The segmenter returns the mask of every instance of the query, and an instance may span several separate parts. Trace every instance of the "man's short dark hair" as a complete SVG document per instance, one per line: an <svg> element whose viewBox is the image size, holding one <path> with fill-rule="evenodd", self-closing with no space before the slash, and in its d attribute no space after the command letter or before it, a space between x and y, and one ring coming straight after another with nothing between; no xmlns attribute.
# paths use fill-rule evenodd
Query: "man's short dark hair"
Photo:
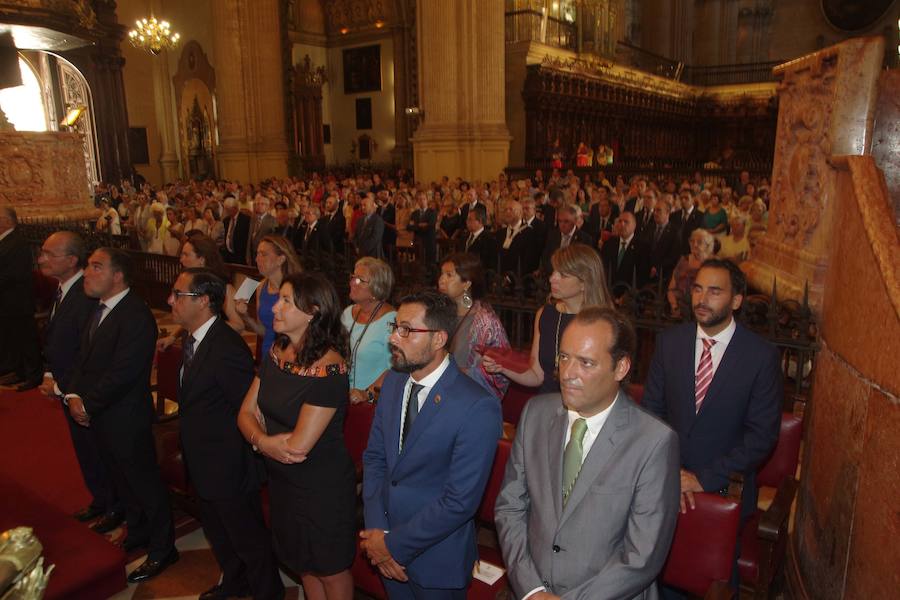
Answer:
<svg viewBox="0 0 900 600"><path fill-rule="evenodd" d="M401 304L421 304L425 309L424 322L427 328L447 332L447 341L445 348L449 345L451 337L457 325L457 307L455 302L447 296L435 290L427 289L407 295L401 300Z"/></svg>
<svg viewBox="0 0 900 600"><path fill-rule="evenodd" d="M64 240L66 254L72 256L76 257L78 268L84 268L87 262L88 250L83 238L76 232L63 230L59 232L62 236Z"/></svg>
<svg viewBox="0 0 900 600"><path fill-rule="evenodd" d="M225 301L226 285L222 279L209 269L196 267L184 269L182 273L190 275L191 279L189 291L203 295L208 297L210 311L215 315L220 316Z"/></svg>
<svg viewBox="0 0 900 600"><path fill-rule="evenodd" d="M564 193L560 188L556 186L552 186L548 193L548 197L551 202L555 200L561 202L564 200Z"/></svg>
<svg viewBox="0 0 900 600"><path fill-rule="evenodd" d="M14 228L18 225L18 220L16 210L9 206L0 206L0 210L1 210L5 213L7 217L11 222Z"/></svg>
<svg viewBox="0 0 900 600"><path fill-rule="evenodd" d="M709 258L702 263L700 269L707 268L716 268L726 270L729 274L731 285L733 295L745 295L747 288L747 282L745 274L741 270L733 261L727 259L715 258Z"/></svg>
<svg viewBox="0 0 900 600"><path fill-rule="evenodd" d="M627 356L634 366L637 341L635 330L629 318L614 309L609 307L589 306L579 312L573 320L581 324L590 325L602 321L610 325L613 335L613 341L609 351L612 358L613 370L621 359Z"/></svg>
<svg viewBox="0 0 900 600"><path fill-rule="evenodd" d="M103 252L110 258L110 266L113 271L121 273L123 278L123 283L128 287L132 286L133 262L129 253L121 249L112 247L102 247L97 250Z"/></svg>

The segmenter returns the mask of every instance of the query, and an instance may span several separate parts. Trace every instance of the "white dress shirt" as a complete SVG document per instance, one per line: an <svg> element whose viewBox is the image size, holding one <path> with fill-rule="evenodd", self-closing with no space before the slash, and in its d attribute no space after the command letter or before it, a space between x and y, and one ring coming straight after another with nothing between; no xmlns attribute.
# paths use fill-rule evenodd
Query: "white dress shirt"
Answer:
<svg viewBox="0 0 900 600"><path fill-rule="evenodd" d="M736 322L732 316L730 324L715 336L708 336L698 324L695 346L695 351L694 372L696 373L699 366L703 350L703 339L712 339L716 341L710 350L712 361L712 369L713 377L732 338L736 329Z"/></svg>
<svg viewBox="0 0 900 600"><path fill-rule="evenodd" d="M421 412L422 407L430 392L447 369L450 363L449 353L435 370L430 373L420 381L415 381L411 375L403 389L403 400L401 408L400 434L400 450L402 450L402 433L406 416L407 407L410 390L413 383L423 386L419 392L417 397L418 407L418 412Z"/></svg>

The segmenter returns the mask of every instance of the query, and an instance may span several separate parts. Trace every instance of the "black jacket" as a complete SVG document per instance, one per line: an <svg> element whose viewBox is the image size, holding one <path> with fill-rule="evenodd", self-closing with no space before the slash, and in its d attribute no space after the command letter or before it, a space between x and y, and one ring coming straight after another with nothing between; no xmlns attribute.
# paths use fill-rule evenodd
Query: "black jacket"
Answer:
<svg viewBox="0 0 900 600"><path fill-rule="evenodd" d="M67 393L72 368L78 355L84 335L97 304L97 300L86 295L83 288L84 280L81 275L72 285L45 328L43 338L43 351L46 371L51 372L58 386L63 393Z"/></svg>

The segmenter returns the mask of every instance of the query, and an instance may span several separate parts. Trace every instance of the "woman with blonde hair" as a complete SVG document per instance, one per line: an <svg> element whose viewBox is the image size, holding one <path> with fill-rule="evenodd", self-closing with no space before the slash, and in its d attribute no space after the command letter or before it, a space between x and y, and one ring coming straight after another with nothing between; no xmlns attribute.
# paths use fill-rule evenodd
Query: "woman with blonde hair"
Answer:
<svg viewBox="0 0 900 600"><path fill-rule="evenodd" d="M676 265L669 283L667 296L673 317L678 317L689 312L689 294L696 275L703 262L714 254L715 246L715 237L708 231L701 228L693 231L689 238L690 254L682 257Z"/></svg>
<svg viewBox="0 0 900 600"><path fill-rule="evenodd" d="M245 327L253 331L262 338L260 349L260 356L267 356L275 337L275 332L273 328L273 308L278 298L278 292L286 276L303 271L291 242L282 236L268 235L263 237L257 245L256 256L257 269L263 278L255 293L257 312L256 319L248 313L248 302L244 300L235 300L235 310L243 321Z"/></svg>
<svg viewBox="0 0 900 600"><path fill-rule="evenodd" d="M587 245L576 243L555 251L551 259L553 271L550 277L551 293L547 304L536 312L529 370L518 372L502 366L488 356L483 356L483 367L489 373L499 373L521 385L540 388L540 393L559 392L558 369L559 342L566 327L580 310L588 306L611 306L610 294L607 288L605 272L599 255Z"/></svg>

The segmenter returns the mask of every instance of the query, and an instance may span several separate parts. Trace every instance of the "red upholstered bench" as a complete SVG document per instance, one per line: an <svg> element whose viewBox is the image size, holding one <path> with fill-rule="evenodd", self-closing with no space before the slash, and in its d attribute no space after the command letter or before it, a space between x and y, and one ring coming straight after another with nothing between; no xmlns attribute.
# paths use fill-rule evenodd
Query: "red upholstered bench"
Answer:
<svg viewBox="0 0 900 600"><path fill-rule="evenodd" d="M42 544L45 568L55 564L45 596L49 600L97 600L109 597L126 588L125 553L106 539L53 506L46 503L31 492L9 482L2 482L0 486L0 532L18 526L30 526Z"/></svg>

